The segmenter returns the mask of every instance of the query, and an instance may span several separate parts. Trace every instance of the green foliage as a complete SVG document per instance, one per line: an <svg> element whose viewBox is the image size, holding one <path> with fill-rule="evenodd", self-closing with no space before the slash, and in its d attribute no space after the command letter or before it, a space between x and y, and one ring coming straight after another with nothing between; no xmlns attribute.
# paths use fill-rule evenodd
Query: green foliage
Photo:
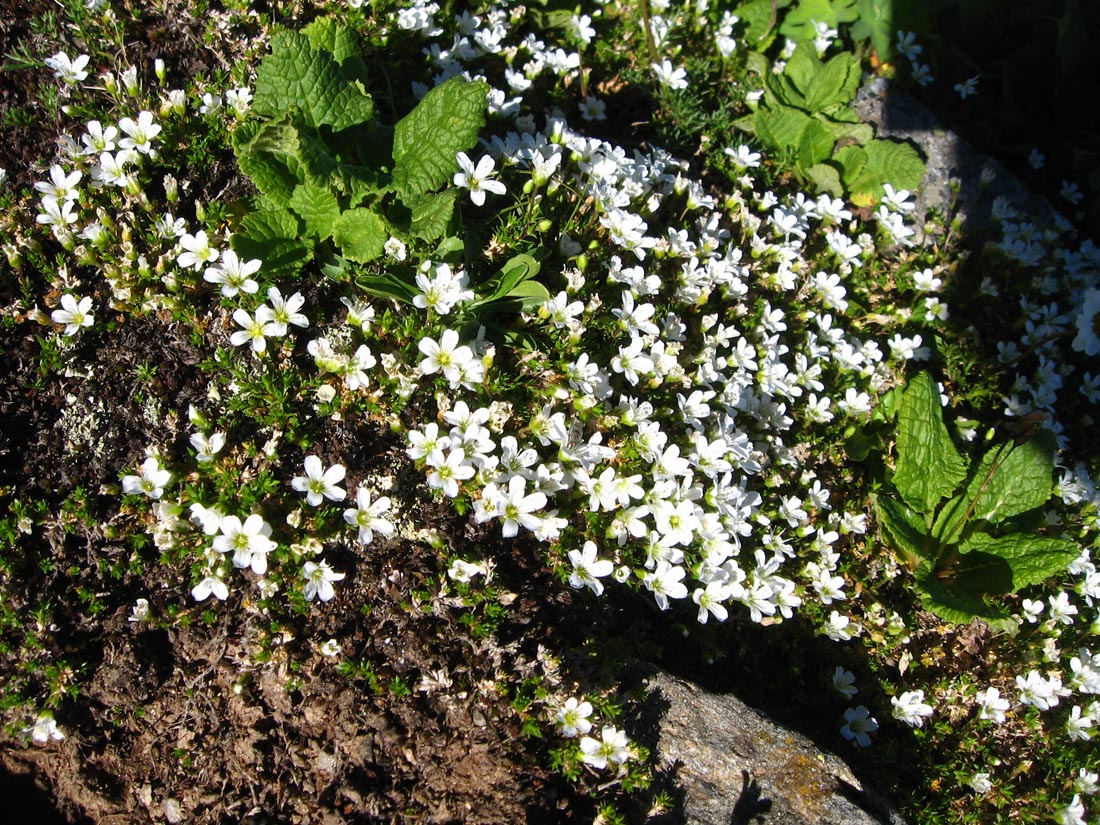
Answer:
<svg viewBox="0 0 1100 825"><path fill-rule="evenodd" d="M1075 541L1040 533L1041 511L1053 493L1054 434L1044 431L1026 441L999 444L970 465L956 447L943 419L937 388L929 373L921 373L908 384L898 411L895 469L892 478L875 500L875 512L884 538L909 562L926 607L948 622L967 623L977 615L994 623L1005 621L1008 613L985 597L1009 594L1039 583L1064 570L1080 552Z"/></svg>
<svg viewBox="0 0 1100 825"><path fill-rule="evenodd" d="M812 40L803 40L798 45L781 74L776 74L766 66L759 66L765 87L765 94L755 112L737 122L738 127L757 136L765 145L789 162L797 178L835 196L847 195L855 205L870 206L882 196L884 182L902 189L916 189L924 173L924 164L915 150L907 144L876 138L871 126L861 122L851 106L862 76L858 57L843 51L824 62L818 55ZM846 17L854 4L844 5ZM831 6L826 0L820 5Z"/></svg>

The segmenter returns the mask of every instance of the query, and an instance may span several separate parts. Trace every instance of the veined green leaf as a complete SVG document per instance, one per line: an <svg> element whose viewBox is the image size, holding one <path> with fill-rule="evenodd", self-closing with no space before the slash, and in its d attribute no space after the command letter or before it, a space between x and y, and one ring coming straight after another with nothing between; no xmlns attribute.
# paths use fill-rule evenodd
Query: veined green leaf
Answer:
<svg viewBox="0 0 1100 825"><path fill-rule="evenodd" d="M848 104L856 94L860 78L860 73L858 59L849 52L841 52L822 65L805 88L806 105L808 110L812 112L822 111L831 106Z"/></svg>
<svg viewBox="0 0 1100 825"><path fill-rule="evenodd" d="M243 260L258 259L263 262L262 273L268 277L295 275L313 255L313 243L302 236L301 222L293 213L268 200L261 200L254 210L243 218L240 231L234 234L232 241L233 248Z"/></svg>
<svg viewBox="0 0 1100 825"><path fill-rule="evenodd" d="M295 160L298 152L297 131L285 121L271 122L250 121L240 125L233 136L233 148L241 171L251 178L259 191L276 203L285 206L295 188L301 180L300 164Z"/></svg>
<svg viewBox="0 0 1100 825"><path fill-rule="evenodd" d="M344 211L332 228L333 240L347 259L359 263L364 263L374 260L383 254L385 242L390 238L390 233L383 219L372 210L365 208L358 208Z"/></svg>
<svg viewBox="0 0 1100 825"><path fill-rule="evenodd" d="M854 173L843 177L856 205L871 205L883 196L883 183L889 183L897 189L913 190L919 187L925 171L925 165L916 150L910 144L875 138L862 147L867 157L866 163Z"/></svg>
<svg viewBox="0 0 1100 825"><path fill-rule="evenodd" d="M454 214L454 205L459 193L458 189L447 189L437 194L428 196L417 202L412 208L410 232L425 241L432 242L443 236Z"/></svg>
<svg viewBox="0 0 1100 825"><path fill-rule="evenodd" d="M944 620L957 624L966 624L976 617L981 617L992 624L1009 619L1009 611L986 603L977 595L967 592L949 577L938 576L934 571L931 562L925 562L915 572L915 581L917 589L921 594L924 607Z"/></svg>
<svg viewBox="0 0 1100 825"><path fill-rule="evenodd" d="M995 523L1046 504L1053 492L1053 476L1056 441L1052 432L1044 431L1022 444L1003 444L990 450L984 457L966 491L973 502L973 517Z"/></svg>
<svg viewBox="0 0 1100 825"><path fill-rule="evenodd" d="M922 372L911 380L905 392L899 414L897 433L897 459L893 482L903 500L916 511L931 515L939 501L953 493L966 477L966 464L953 443L944 421L939 393L930 374Z"/></svg>
<svg viewBox="0 0 1100 825"><path fill-rule="evenodd" d="M803 169L807 169L826 160L831 156L834 145L834 139L826 127L818 119L810 118L799 137L798 144L798 162Z"/></svg>
<svg viewBox="0 0 1100 825"><path fill-rule="evenodd" d="M1026 587L1041 583L1064 570L1080 555L1080 547L1074 542L1064 538L1027 535L1018 533L996 538L976 532L967 543L959 548L962 552L961 561L978 554L997 557L1005 562L1011 570L1011 590L1005 592L1017 592Z"/></svg>
<svg viewBox="0 0 1100 825"><path fill-rule="evenodd" d="M827 193L834 197L841 197L844 191L838 171L832 166L826 163L819 163L812 166L805 172L818 191Z"/></svg>
<svg viewBox="0 0 1100 825"><path fill-rule="evenodd" d="M800 137L810 120L810 116L797 109L781 106L776 110L761 108L754 116L757 136L774 148L792 150L797 148Z"/></svg>
<svg viewBox="0 0 1100 825"><path fill-rule="evenodd" d="M304 221L306 232L321 240L331 237L334 225L341 215L340 203L328 188L307 182L296 187L287 205Z"/></svg>
<svg viewBox="0 0 1100 825"><path fill-rule="evenodd" d="M251 110L262 116L277 117L297 106L306 124L315 127L326 125L337 131L372 119L374 112L373 101L361 86L347 77L331 53L313 47L306 35L294 31L280 30L272 34L271 53L263 59L257 72L255 94Z"/></svg>
<svg viewBox="0 0 1100 825"><path fill-rule="evenodd" d="M393 146L393 185L408 203L425 193L438 188L450 180L458 168L456 157L458 153L472 148L485 121L488 86L483 82L471 82L455 77L429 91L415 109L395 126Z"/></svg>
<svg viewBox="0 0 1100 825"><path fill-rule="evenodd" d="M516 286L529 279L536 277L541 267L538 261L529 255L520 253L508 260L488 283L489 291L481 302L489 302L503 297L511 292Z"/></svg>
<svg viewBox="0 0 1100 825"><path fill-rule="evenodd" d="M895 500L892 496L879 495L874 498L875 515L884 537L891 545L896 548L911 566L915 566L923 560L935 561L939 551L939 546L928 534L927 526L923 517L903 502Z"/></svg>

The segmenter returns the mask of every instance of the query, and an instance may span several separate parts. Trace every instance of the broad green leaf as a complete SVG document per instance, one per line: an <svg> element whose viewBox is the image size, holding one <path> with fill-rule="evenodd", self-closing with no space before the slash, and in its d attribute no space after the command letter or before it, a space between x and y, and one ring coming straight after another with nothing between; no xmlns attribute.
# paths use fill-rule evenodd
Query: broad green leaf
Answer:
<svg viewBox="0 0 1100 825"><path fill-rule="evenodd" d="M790 0L782 0L776 3L772 0L752 0L738 6L734 12L738 19L746 24L745 38L749 42L754 44L754 48L766 49L774 38L774 33L778 15L776 10L790 6Z"/></svg>
<svg viewBox="0 0 1100 825"><path fill-rule="evenodd" d="M537 281L531 280L525 280L515 286L506 294L492 300L477 305L477 317L482 317L497 314L525 312L529 313L535 311L551 298L550 294L546 287Z"/></svg>
<svg viewBox="0 0 1100 825"><path fill-rule="evenodd" d="M824 161L831 156L834 145L834 139L826 127L818 119L810 118L799 137L798 146L798 161L801 168L808 169L815 165Z"/></svg>
<svg viewBox="0 0 1100 825"><path fill-rule="evenodd" d="M856 144L862 145L872 140L874 136L874 128L869 124L860 122L852 123L837 119L833 116L825 116L821 115L818 119L829 131L835 141L840 142L844 145Z"/></svg>
<svg viewBox="0 0 1100 825"><path fill-rule="evenodd" d="M258 190L274 202L285 206L293 191L300 181L300 165L294 159L298 151L297 131L285 122L268 122L250 121L238 127L233 137L233 147L241 171L252 179Z"/></svg>
<svg viewBox="0 0 1100 825"><path fill-rule="evenodd" d="M812 112L822 111L831 106L848 104L856 94L860 78L860 73L858 59L849 52L842 52L826 62L812 78L805 90L807 108Z"/></svg>
<svg viewBox="0 0 1100 825"><path fill-rule="evenodd" d="M313 257L313 245L309 240L302 238L301 223L291 212L268 200L261 200L255 209L242 220L241 229L233 235L232 246L243 260L258 259L263 262L261 273L266 277L294 275Z"/></svg>
<svg viewBox="0 0 1100 825"><path fill-rule="evenodd" d="M924 607L944 620L957 624L967 624L977 616L991 622L1009 619L1009 614L1006 610L987 604L978 596L964 590L951 578L937 576L930 562L925 562L915 572L915 581L917 589L921 594Z"/></svg>
<svg viewBox="0 0 1100 825"><path fill-rule="evenodd" d="M833 167L824 163L817 163L805 171L807 175L814 185L817 191L827 193L834 197L841 197L844 192L838 171Z"/></svg>
<svg viewBox="0 0 1100 825"><path fill-rule="evenodd" d="M839 23L848 23L857 19L858 13L855 0L801 0L786 16L780 30L780 34L795 40L812 40L816 35L815 23L825 23L832 28L837 28Z"/></svg>
<svg viewBox="0 0 1100 825"><path fill-rule="evenodd" d="M309 40L312 47L316 50L330 52L340 67L345 76L352 80L356 80L366 85L369 79L366 66L362 59L360 44L356 33L336 17L327 16L319 18L304 28L302 32Z"/></svg>
<svg viewBox="0 0 1100 825"><path fill-rule="evenodd" d="M865 151L861 146L848 145L839 147L830 162L839 168L842 182L850 189L849 182L860 174L868 159Z"/></svg>
<svg viewBox="0 0 1100 825"><path fill-rule="evenodd" d="M798 100L784 101L792 105L797 105L810 111L815 111L809 106L807 98L815 78L819 76L822 70L823 66L812 43L805 42L799 44L787 62L780 77L788 83L788 87L796 90Z"/></svg>
<svg viewBox="0 0 1100 825"><path fill-rule="evenodd" d="M889 183L897 189L913 190L919 187L925 171L925 165L916 150L910 144L875 138L862 148L867 157L866 163L855 173L843 178L856 205L871 205L883 196L883 183Z"/></svg>
<svg viewBox="0 0 1100 825"><path fill-rule="evenodd" d="M911 380L905 392L899 415L897 434L897 459L893 482L904 501L915 510L926 515L932 513L939 501L953 493L966 477L966 464L953 443L944 421L939 393L930 374L922 372Z"/></svg>
<svg viewBox="0 0 1100 825"><path fill-rule="evenodd" d="M271 36L271 52L261 63L257 72L255 95L251 109L260 116L277 117L297 106L307 125L315 127L326 125L337 131L372 119L374 112L373 101L360 84L349 79L329 52L313 48L305 34L281 29Z"/></svg>
<svg viewBox="0 0 1100 825"><path fill-rule="evenodd" d="M1003 444L989 451L984 457L966 492L974 501L974 518L983 519L995 524L1015 515L1046 505L1053 491L1054 455L1057 448L1053 433L1044 431L1022 444Z"/></svg>
<svg viewBox="0 0 1100 825"><path fill-rule="evenodd" d="M337 244L345 258L358 263L365 263L373 260L382 255L385 243L391 235L383 219L372 210L363 207L344 211L332 228L333 241Z"/></svg>
<svg viewBox="0 0 1100 825"><path fill-rule="evenodd" d="M407 202L448 182L457 170L456 155L476 145L479 132L485 123L488 86L483 82L471 82L455 77L429 91L413 111L397 124L394 131L393 154L394 159L393 184Z"/></svg>
<svg viewBox="0 0 1100 825"><path fill-rule="evenodd" d="M459 193L458 189L448 189L437 194L425 197L413 206L410 229L411 233L425 241L432 242L443 236L453 216L455 202Z"/></svg>
<svg viewBox="0 0 1100 825"><path fill-rule="evenodd" d="M538 273L541 266L537 260L526 254L521 253L508 260L501 269L488 283L490 290L483 301L488 302L504 297L524 281L535 277Z"/></svg>
<svg viewBox="0 0 1100 825"><path fill-rule="evenodd" d="M936 515L931 534L943 545L956 544L962 539L966 524L972 516L969 506L970 498L964 491L952 497L941 507Z"/></svg>
<svg viewBox="0 0 1100 825"><path fill-rule="evenodd" d="M1080 555L1081 549L1075 542L1062 538L1016 534L995 538L978 533L959 549L963 552L960 563L972 556L980 555L997 557L1007 563L1011 571L1011 590L1005 592L1018 592L1023 588L1041 583L1064 570Z"/></svg>
<svg viewBox="0 0 1100 825"><path fill-rule="evenodd" d="M870 40L877 56L883 62L890 60L894 52L894 36L899 27L894 24L894 0L857 0L859 19L854 22L850 30L851 37L856 40Z"/></svg>
<svg viewBox="0 0 1100 825"><path fill-rule="evenodd" d="M328 188L310 183L297 186L287 205L305 222L305 232L321 240L331 237L334 225L341 215L340 203Z"/></svg>
<svg viewBox="0 0 1100 825"><path fill-rule="evenodd" d="M761 108L755 115L756 135L775 149L793 150L797 148L800 136L810 121L810 117L797 109L786 107L780 107L776 110Z"/></svg>
<svg viewBox="0 0 1100 825"><path fill-rule="evenodd" d="M923 517L905 504L889 496L875 496L874 502L876 518L885 539L898 550L910 565L916 565L922 560L934 561L938 554L938 545L928 535L927 526Z"/></svg>

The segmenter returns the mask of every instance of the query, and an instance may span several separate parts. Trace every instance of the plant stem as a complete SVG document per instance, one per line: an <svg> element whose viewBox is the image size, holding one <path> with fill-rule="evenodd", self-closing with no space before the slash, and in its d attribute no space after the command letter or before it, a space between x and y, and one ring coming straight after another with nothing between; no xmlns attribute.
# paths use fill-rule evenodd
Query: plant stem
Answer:
<svg viewBox="0 0 1100 825"><path fill-rule="evenodd" d="M642 17L644 32L652 63L659 63L657 49L652 33L650 13L648 0L639 0L639 5Z"/></svg>

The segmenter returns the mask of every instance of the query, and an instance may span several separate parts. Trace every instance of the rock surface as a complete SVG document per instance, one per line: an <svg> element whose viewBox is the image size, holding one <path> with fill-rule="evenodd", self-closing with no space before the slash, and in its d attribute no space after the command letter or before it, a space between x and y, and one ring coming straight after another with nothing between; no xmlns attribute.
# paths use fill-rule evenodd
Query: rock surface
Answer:
<svg viewBox="0 0 1100 825"><path fill-rule="evenodd" d="M994 199L1002 195L1032 220L1048 223L1054 222L1054 212L1046 199L1031 192L1020 180L998 163L980 152L956 133L946 130L933 113L918 101L884 78L875 78L863 85L853 105L861 120L875 125L877 137L909 141L919 150L926 163L926 173L916 199L919 212L924 215L932 207L946 214L954 211L967 223L975 227L984 227L990 216ZM988 169L994 176L987 184L981 184L982 171Z"/></svg>
<svg viewBox="0 0 1100 825"><path fill-rule="evenodd" d="M696 825L738 825L758 822L762 825L904 825L904 820L884 800L862 786L839 756L823 752L802 735L782 727L733 696L710 693L653 668L645 679L652 700L662 708L656 754L661 767L672 770L683 794L682 811L687 822Z"/></svg>

